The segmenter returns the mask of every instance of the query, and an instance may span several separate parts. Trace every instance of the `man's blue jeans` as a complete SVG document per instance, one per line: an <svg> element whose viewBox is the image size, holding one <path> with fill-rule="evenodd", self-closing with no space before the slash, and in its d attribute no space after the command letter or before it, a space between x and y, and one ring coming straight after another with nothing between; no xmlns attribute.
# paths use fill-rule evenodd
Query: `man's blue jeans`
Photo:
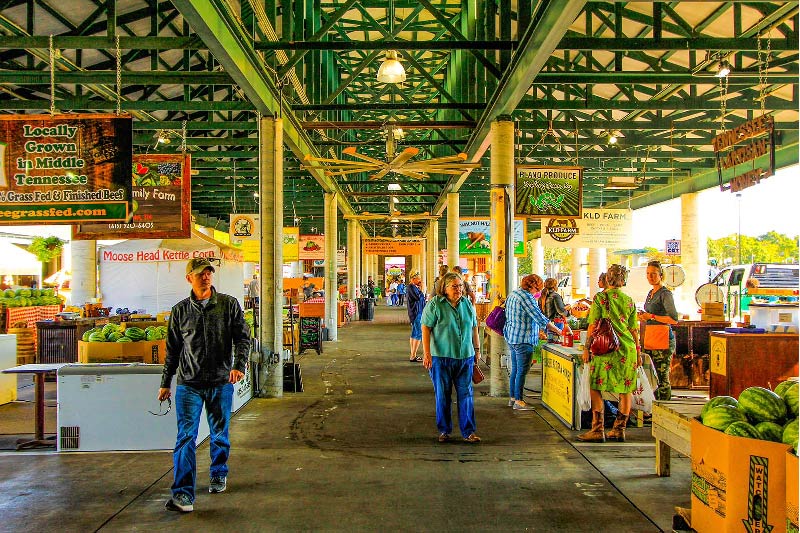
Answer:
<svg viewBox="0 0 800 533"><path fill-rule="evenodd" d="M226 384L200 390L186 385L177 385L175 396L175 403L178 431L173 457L174 467L174 481L172 487L173 496L183 492L194 501L196 480L196 441L203 404L205 404L210 432L210 454L211 460L210 477L227 476L228 471L227 462L230 450L229 431L228 433L233 394L233 384Z"/></svg>
<svg viewBox="0 0 800 533"><path fill-rule="evenodd" d="M533 345L529 343L523 343L519 344L510 344L511 352L511 367L509 379L510 399L523 400L523 391L526 378L531 366L532 362Z"/></svg>
<svg viewBox="0 0 800 533"><path fill-rule="evenodd" d="M472 378L474 358L458 359L443 357L432 357L432 367L429 372L434 386L436 414L436 423L439 433L450 434L453 429L451 412L452 400L452 387L456 389L460 430L464 438L475 432L476 426L474 410Z"/></svg>

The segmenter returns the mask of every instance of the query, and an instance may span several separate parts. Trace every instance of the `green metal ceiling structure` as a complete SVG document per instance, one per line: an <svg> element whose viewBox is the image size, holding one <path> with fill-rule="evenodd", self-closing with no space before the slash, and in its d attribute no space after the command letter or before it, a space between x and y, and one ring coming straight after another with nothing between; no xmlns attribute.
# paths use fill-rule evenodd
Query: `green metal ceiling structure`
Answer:
<svg viewBox="0 0 800 533"><path fill-rule="evenodd" d="M584 207L641 207L718 184L711 139L724 127L729 129L767 112L775 119L778 168L798 162L798 2L760 1L410 0L74 0L60 4L46 0L0 0L0 113L124 111L134 116L134 151L140 153L191 152L193 169L192 208L200 222L225 227L230 213L258 210L258 116L282 116L286 141L284 222L305 232L323 231L323 192L338 191L341 214L388 213L390 204L403 214L442 213L446 193L459 191L462 216L488 216L490 123L498 119L513 120L517 131L515 154L519 164L584 166ZM373 182L366 173L334 178L302 167L303 156L342 157L342 150L351 146L372 157L387 161L387 132L404 129L396 150L411 146L421 150L415 160L465 153L483 166L461 176L432 175L423 181L390 174ZM425 220L363 222L369 235L419 236L426 228ZM395 49L408 74L405 83L378 83L376 76L386 51ZM635 177L636 190L610 190L603 186L610 176ZM733 70L726 79L714 76L720 60L728 61ZM401 191L388 191L389 183L399 183Z"/></svg>

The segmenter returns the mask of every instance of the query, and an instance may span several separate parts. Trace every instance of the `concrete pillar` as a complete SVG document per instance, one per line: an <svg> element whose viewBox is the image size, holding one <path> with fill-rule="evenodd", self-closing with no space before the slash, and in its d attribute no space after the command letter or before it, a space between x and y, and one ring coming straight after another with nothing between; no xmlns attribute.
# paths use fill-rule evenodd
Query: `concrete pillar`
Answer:
<svg viewBox="0 0 800 533"><path fill-rule="evenodd" d="M544 250L541 237L530 241L530 252L531 256L532 272L544 277L544 256Z"/></svg>
<svg viewBox="0 0 800 533"><path fill-rule="evenodd" d="M356 298L356 289L359 284L359 278L357 272L356 265L357 245L356 243L358 231L358 220L349 220L347 223L347 273L348 298L352 300Z"/></svg>
<svg viewBox="0 0 800 533"><path fill-rule="evenodd" d="M433 281L437 275L438 271L438 253L439 247L438 243L439 239L439 225L438 220L430 220L428 232L427 245L427 261L426 276L422 278L427 293L433 286Z"/></svg>
<svg viewBox="0 0 800 533"><path fill-rule="evenodd" d="M283 124L281 118L263 117L260 121L260 143L259 148L260 176L259 207L261 226L261 248L260 252L261 282L259 334L261 353L257 395L264 397L283 397L283 340L282 336L283 278L282 266L283 262Z"/></svg>
<svg viewBox="0 0 800 533"><path fill-rule="evenodd" d="M694 313L697 308L694 295L698 287L708 281L708 267L707 230L705 226L699 223L699 200L698 193L686 193L681 196L681 263L686 275L683 285L674 291L676 307L679 313Z"/></svg>
<svg viewBox="0 0 800 533"><path fill-rule="evenodd" d="M491 262L491 296L496 305L500 298L506 298L514 285L516 276L512 270L513 264L513 212L514 190L514 123L509 120L499 120L491 123L490 194ZM508 375L505 369L511 352L503 337L492 332L490 336L490 395L496 397L508 395Z"/></svg>
<svg viewBox="0 0 800 533"><path fill-rule="evenodd" d="M337 217L338 213L336 193L324 193L325 252L325 324L328 330L328 340L333 341L337 340L338 326L338 295L336 257L337 253L338 231Z"/></svg>
<svg viewBox="0 0 800 533"><path fill-rule="evenodd" d="M447 193L447 224L446 229L448 266L452 271L452 267L459 264L458 242L459 240L459 193Z"/></svg>
<svg viewBox="0 0 800 533"><path fill-rule="evenodd" d="M588 265L589 287L587 292L587 296L596 294L599 290L597 286L597 281L600 274L606 271L607 267L607 252L606 248L590 248L588 254Z"/></svg>
<svg viewBox="0 0 800 533"><path fill-rule="evenodd" d="M571 276L572 290L572 300L578 299L587 295L586 278L587 271L586 267L588 252L588 248L574 248L572 251Z"/></svg>
<svg viewBox="0 0 800 533"><path fill-rule="evenodd" d="M72 278L70 283L71 291L71 304L79 307L86 303L90 303L93 299L97 297L97 267L96 244L96 240L73 240L70 247L72 271Z"/></svg>

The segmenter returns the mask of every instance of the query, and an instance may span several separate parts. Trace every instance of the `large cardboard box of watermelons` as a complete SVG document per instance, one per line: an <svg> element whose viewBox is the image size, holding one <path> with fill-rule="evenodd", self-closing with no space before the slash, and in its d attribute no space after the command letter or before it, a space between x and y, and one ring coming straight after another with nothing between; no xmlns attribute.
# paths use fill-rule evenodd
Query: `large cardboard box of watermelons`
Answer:
<svg viewBox="0 0 800 533"><path fill-rule="evenodd" d="M733 436L705 426L697 418L691 421L691 452L692 472L691 495L691 527L699 533L758 532L786 533L786 470L787 444Z"/></svg>
<svg viewBox="0 0 800 533"><path fill-rule="evenodd" d="M78 341L78 363L133 363L164 364L166 349L166 340L144 341L120 343L116 342L90 342Z"/></svg>
<svg viewBox="0 0 800 533"><path fill-rule="evenodd" d="M786 459L786 533L798 533L799 527L798 523L799 519L800 506L798 504L798 478L800 467L800 462L797 455L790 450L787 454Z"/></svg>

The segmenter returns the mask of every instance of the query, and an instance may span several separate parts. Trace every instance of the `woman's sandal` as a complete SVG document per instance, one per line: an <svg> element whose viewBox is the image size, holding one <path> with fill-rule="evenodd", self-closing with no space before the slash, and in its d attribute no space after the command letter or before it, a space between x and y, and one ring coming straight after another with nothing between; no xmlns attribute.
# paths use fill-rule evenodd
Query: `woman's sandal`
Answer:
<svg viewBox="0 0 800 533"><path fill-rule="evenodd" d="M472 433L468 437L464 438L464 442L471 443L477 443L481 441L480 436L479 438L476 434Z"/></svg>

